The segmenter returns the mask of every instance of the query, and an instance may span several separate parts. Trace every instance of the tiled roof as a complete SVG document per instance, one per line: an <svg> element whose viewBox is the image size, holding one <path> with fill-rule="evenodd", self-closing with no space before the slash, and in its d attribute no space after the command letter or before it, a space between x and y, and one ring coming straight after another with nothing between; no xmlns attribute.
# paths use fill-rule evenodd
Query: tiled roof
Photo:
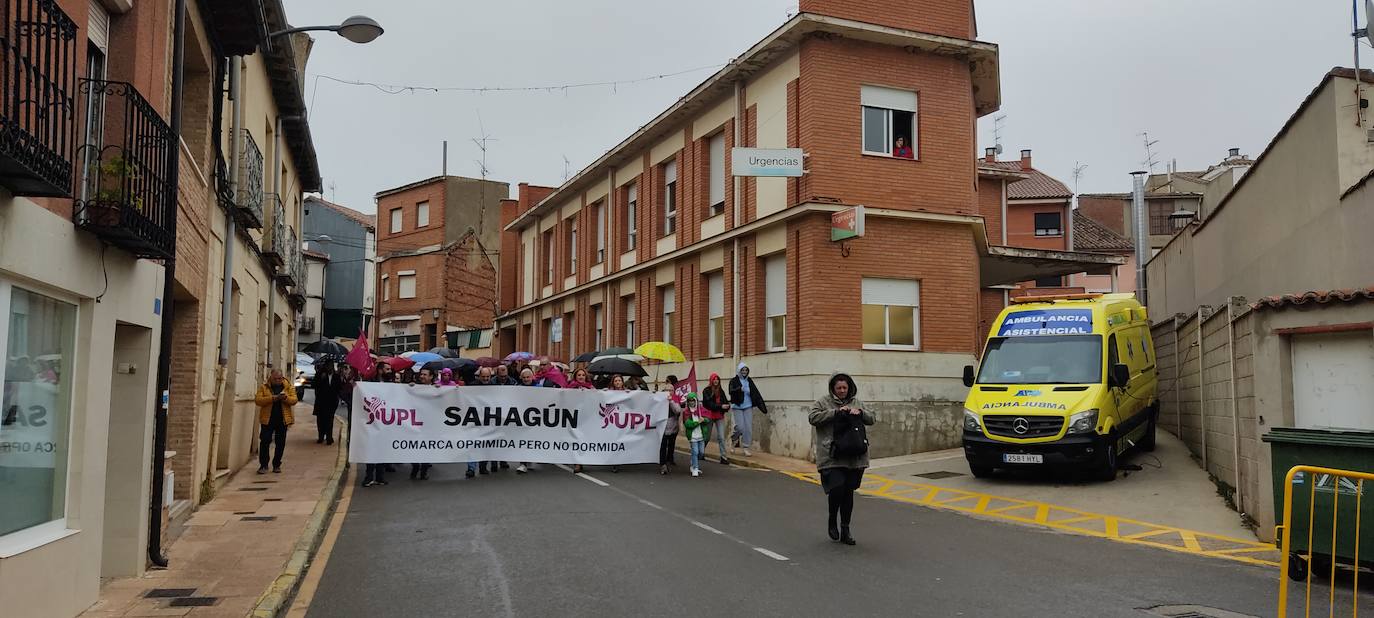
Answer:
<svg viewBox="0 0 1374 618"><path fill-rule="evenodd" d="M1190 172L1176 171L1172 173L1172 177L1179 179L1200 184L1206 184L1209 182L1203 178L1208 171L1209 170L1201 170L1203 171Z"/></svg>
<svg viewBox="0 0 1374 618"><path fill-rule="evenodd" d="M1361 289L1350 288L1324 291L1310 291L1297 294L1290 294L1265 297L1252 304L1253 309L1279 309L1294 306L1305 305L1310 303L1325 304L1336 302L1354 302L1364 300L1374 300L1374 285Z"/></svg>
<svg viewBox="0 0 1374 618"><path fill-rule="evenodd" d="M1073 236L1074 244L1073 249L1077 251L1098 251L1102 252L1125 251L1130 251L1134 249L1134 243L1079 211L1075 210L1073 214Z"/></svg>
<svg viewBox="0 0 1374 618"><path fill-rule="evenodd" d="M330 258L328 254L313 250L309 249L302 250L303 255L312 257L323 260L328 261Z"/></svg>
<svg viewBox="0 0 1374 618"><path fill-rule="evenodd" d="M1033 168L1027 169L1022 168L1020 161L993 161L980 160L978 165L986 167L993 167L1009 171L1027 173L1031 176L1027 179L1008 184L1007 199L1035 199L1068 198L1073 196L1072 191L1061 182Z"/></svg>
<svg viewBox="0 0 1374 618"><path fill-rule="evenodd" d="M375 231L376 223L376 219L375 215L368 215L338 204L333 203L318 197L311 196L306 198L307 203L313 203L322 205L329 208L350 219L366 227Z"/></svg>

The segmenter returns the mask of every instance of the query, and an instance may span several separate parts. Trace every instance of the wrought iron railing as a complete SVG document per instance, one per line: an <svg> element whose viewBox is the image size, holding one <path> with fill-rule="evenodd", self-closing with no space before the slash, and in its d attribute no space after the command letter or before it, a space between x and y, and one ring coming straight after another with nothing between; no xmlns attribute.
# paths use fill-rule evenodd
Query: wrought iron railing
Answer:
<svg viewBox="0 0 1374 618"><path fill-rule="evenodd" d="M285 263L289 246L286 241L286 235L290 229L286 222L284 205L276 194L266 194L264 201L269 218L265 221L262 251L263 257L267 259L271 265L281 265Z"/></svg>
<svg viewBox="0 0 1374 618"><path fill-rule="evenodd" d="M247 228L256 229L262 228L264 211L264 157L248 129L240 129L243 140L243 150L239 154L239 177L235 202L237 208L236 215L241 225Z"/></svg>
<svg viewBox="0 0 1374 618"><path fill-rule="evenodd" d="M71 196L75 134L76 104L74 98L77 75L77 24L62 11L54 0L0 0L0 92L0 183L16 195L62 197Z"/></svg>
<svg viewBox="0 0 1374 618"><path fill-rule="evenodd" d="M303 255L293 229L287 233L290 244L286 261L279 275L279 280L285 285L292 287L290 295L294 297L305 298L305 280Z"/></svg>
<svg viewBox="0 0 1374 618"><path fill-rule="evenodd" d="M175 210L176 194L169 175L172 140L170 128L146 99L128 82L81 79L77 90L87 118L82 144L76 151L80 166L78 190L74 202L74 218L78 227L91 231L104 241L141 257L168 258L174 254L175 240L170 230Z"/></svg>
<svg viewBox="0 0 1374 618"><path fill-rule="evenodd" d="M216 194L218 203L220 207L229 213L233 213L236 207L234 203L234 197L230 175L229 168L225 160L222 156L216 155L216 168L215 172L216 180Z"/></svg>

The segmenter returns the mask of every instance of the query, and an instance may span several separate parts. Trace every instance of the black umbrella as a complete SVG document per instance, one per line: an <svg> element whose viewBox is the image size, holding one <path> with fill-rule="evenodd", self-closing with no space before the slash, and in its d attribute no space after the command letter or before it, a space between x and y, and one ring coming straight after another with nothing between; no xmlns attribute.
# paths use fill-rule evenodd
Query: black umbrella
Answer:
<svg viewBox="0 0 1374 618"><path fill-rule="evenodd" d="M307 353L342 357L348 353L348 349L338 342L331 339L322 339L306 346L303 351Z"/></svg>
<svg viewBox="0 0 1374 618"><path fill-rule="evenodd" d="M624 347L612 347L604 350L599 353L598 356L610 356L624 354L633 354L634 352L632 349Z"/></svg>
<svg viewBox="0 0 1374 618"><path fill-rule="evenodd" d="M592 351L590 352L584 353L573 358L571 362L576 363L587 363L602 355L602 353L598 351Z"/></svg>
<svg viewBox="0 0 1374 618"><path fill-rule="evenodd" d="M460 372L466 367L476 367L476 361L472 359L462 358L444 358L444 359L432 361L424 364L421 368L428 369L437 374L441 370L446 368L456 372Z"/></svg>
<svg viewBox="0 0 1374 618"><path fill-rule="evenodd" d="M589 368L589 372L595 374L614 374L643 377L647 376L647 372L638 364L632 361L621 358L605 358L592 362Z"/></svg>
<svg viewBox="0 0 1374 618"><path fill-rule="evenodd" d="M434 347L427 352L436 354L445 358L459 358L460 354L457 350L445 347Z"/></svg>

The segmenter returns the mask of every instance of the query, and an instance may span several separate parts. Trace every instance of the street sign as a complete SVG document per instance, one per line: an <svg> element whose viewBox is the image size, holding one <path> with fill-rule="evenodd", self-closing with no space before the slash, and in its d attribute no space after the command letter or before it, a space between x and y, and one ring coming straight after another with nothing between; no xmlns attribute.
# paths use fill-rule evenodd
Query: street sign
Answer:
<svg viewBox="0 0 1374 618"><path fill-rule="evenodd" d="M863 206L856 206L832 214L831 228L831 240L836 242L864 236L865 214Z"/></svg>
<svg viewBox="0 0 1374 618"><path fill-rule="evenodd" d="M738 177L801 177L803 173L803 151L798 148L784 148L778 149L737 147L732 149L732 174Z"/></svg>

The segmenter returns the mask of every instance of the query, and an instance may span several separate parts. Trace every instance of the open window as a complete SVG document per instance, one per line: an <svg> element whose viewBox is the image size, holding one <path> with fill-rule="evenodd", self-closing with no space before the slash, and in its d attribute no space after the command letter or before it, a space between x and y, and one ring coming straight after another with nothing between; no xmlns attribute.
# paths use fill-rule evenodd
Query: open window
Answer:
<svg viewBox="0 0 1374 618"><path fill-rule="evenodd" d="M877 86L862 86L861 98L862 112L862 152L866 154L911 159L918 158L916 129L917 97L916 92Z"/></svg>

